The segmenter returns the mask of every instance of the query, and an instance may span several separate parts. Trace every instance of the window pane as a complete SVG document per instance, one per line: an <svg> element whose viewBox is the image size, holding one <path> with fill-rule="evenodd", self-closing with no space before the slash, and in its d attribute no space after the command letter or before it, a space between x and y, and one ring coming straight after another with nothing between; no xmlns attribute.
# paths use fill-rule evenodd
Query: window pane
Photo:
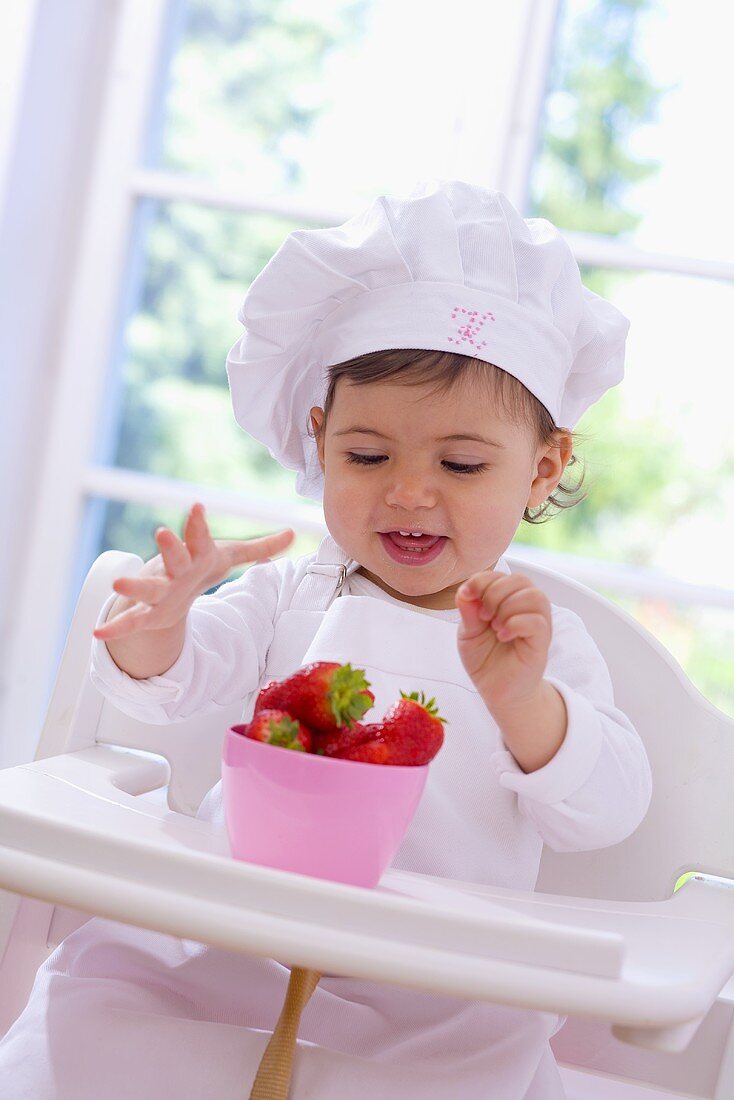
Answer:
<svg viewBox="0 0 734 1100"><path fill-rule="evenodd" d="M186 203L143 202L141 208L131 261L130 314L123 328L117 363L112 372L117 381L108 394L109 409L98 445L97 461L206 485L235 489L245 495L295 500L295 474L276 464L265 447L238 428L232 412L225 367L227 351L244 330L236 316L247 287L294 225L286 221L265 215L230 214Z"/></svg>
<svg viewBox="0 0 734 1100"><path fill-rule="evenodd" d="M727 215L734 186L730 108L734 95L734 71L731 60L734 9L728 0L711 0L702 7L687 0L643 0L631 3L566 0L562 4L539 149L532 175L533 210L566 228L611 234L648 249L730 261L734 252L734 220ZM690 49L691 44L705 40L705 49Z"/></svg>
<svg viewBox="0 0 734 1100"><path fill-rule="evenodd" d="M168 84L157 145L148 147L149 165L230 182L232 187L271 196L297 194L299 199L356 210L388 187L394 191L410 188L418 178L436 175L483 179L487 172L488 146L498 142L504 113L492 109L515 77L509 70L513 50L500 47L516 38L518 15L510 5L492 4L485 10L473 0L454 0L448 13L442 6L416 5L415 0L315 0L307 5L281 0L255 6L227 0L181 0L177 35L172 42ZM493 44L492 65L487 64L487 42Z"/></svg>

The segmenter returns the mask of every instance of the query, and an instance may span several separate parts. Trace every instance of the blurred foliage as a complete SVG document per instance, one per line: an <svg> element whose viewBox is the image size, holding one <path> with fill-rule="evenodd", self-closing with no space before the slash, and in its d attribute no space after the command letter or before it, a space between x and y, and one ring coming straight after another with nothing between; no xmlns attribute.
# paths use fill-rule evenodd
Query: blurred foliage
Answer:
<svg viewBox="0 0 734 1100"><path fill-rule="evenodd" d="M320 78L328 55L362 39L372 0L319 0L318 4L304 5L292 0L176 0L181 14L179 35L169 70L169 90L160 166L182 172L220 177L242 170L243 150L257 161L257 169L271 173L272 184L298 185L301 168L289 151L290 138L305 136L336 91Z"/></svg>
<svg viewBox="0 0 734 1100"><path fill-rule="evenodd" d="M626 141L641 124L656 120L659 104L669 88L653 84L635 54L639 16L656 5L650 0L595 0L576 12L577 3L560 3L558 31L544 105L544 118L539 149L533 171L532 215L546 218L565 229L617 236L638 226L639 216L624 208L627 187L659 172L659 162L634 158L625 150ZM596 276L602 286L606 272Z"/></svg>
<svg viewBox="0 0 734 1100"><path fill-rule="evenodd" d="M720 481L707 470L691 468L675 434L670 432L664 422L653 416L630 421L622 415L620 389L615 386L584 414L577 428L581 436L577 463L567 468L562 481L575 488L584 474L580 490L588 496L539 525L521 524L517 540L525 544L635 565L654 567L656 545L662 532L697 513L706 513L719 505ZM722 464L720 474L731 477L734 467L731 457Z"/></svg>

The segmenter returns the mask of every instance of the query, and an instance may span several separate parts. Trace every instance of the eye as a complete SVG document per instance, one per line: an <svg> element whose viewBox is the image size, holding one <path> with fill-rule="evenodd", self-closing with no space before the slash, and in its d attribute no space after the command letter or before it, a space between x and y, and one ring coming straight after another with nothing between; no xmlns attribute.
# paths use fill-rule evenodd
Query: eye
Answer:
<svg viewBox="0 0 734 1100"><path fill-rule="evenodd" d="M359 455L348 451L347 456L347 462L369 465L373 465L382 461L385 456L373 455Z"/></svg>
<svg viewBox="0 0 734 1100"><path fill-rule="evenodd" d="M487 469L487 463L471 464L466 464L452 463L445 460L443 464L451 473L468 474L480 473ZM351 452L347 452L347 462L365 465L375 465L380 463L384 460L385 456L377 455L361 455Z"/></svg>
<svg viewBox="0 0 734 1100"><path fill-rule="evenodd" d="M483 472L487 467L487 463L481 463L473 465L469 464L465 464L451 463L447 461L443 464L453 472L470 474Z"/></svg>

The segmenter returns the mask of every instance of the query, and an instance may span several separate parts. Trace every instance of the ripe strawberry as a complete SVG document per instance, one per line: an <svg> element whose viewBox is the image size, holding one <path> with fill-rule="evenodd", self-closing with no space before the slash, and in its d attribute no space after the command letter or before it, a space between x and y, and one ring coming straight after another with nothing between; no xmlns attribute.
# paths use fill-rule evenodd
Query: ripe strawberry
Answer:
<svg viewBox="0 0 734 1100"><path fill-rule="evenodd" d="M390 745L383 736L379 736L356 745L337 754L338 758L362 762L378 764L386 764L395 763L390 758Z"/></svg>
<svg viewBox="0 0 734 1100"><path fill-rule="evenodd" d="M338 753L342 758L367 762L400 765L423 765L433 759L443 744L445 719L438 714L434 697L426 702L424 693L413 692L409 695L401 691L401 699L387 711L382 722L373 724L374 735L372 739Z"/></svg>
<svg viewBox="0 0 734 1100"><path fill-rule="evenodd" d="M374 696L364 675L364 669L353 669L350 663L342 665L336 662L314 662L302 668L285 680L269 682L259 693L255 705L255 714L259 709L276 707L284 710L316 731L331 732L343 726L351 728L374 703Z"/></svg>
<svg viewBox="0 0 734 1100"><path fill-rule="evenodd" d="M254 715L250 723L244 726L244 735L256 740L280 747L301 751L310 752L312 748L312 731L281 709L264 709Z"/></svg>
<svg viewBox="0 0 734 1100"><path fill-rule="evenodd" d="M356 721L351 729L345 725L333 731L324 733L319 731L314 732L313 739L313 752L320 755L335 756L340 756L344 751L371 739L375 736L376 728L375 724L363 724Z"/></svg>

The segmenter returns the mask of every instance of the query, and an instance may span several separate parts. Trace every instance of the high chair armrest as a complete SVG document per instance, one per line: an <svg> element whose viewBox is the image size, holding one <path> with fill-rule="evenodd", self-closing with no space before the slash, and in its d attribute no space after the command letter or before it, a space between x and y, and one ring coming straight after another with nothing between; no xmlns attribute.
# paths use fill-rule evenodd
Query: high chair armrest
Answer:
<svg viewBox="0 0 734 1100"><path fill-rule="evenodd" d="M0 771L0 884L2 888L119 921L243 953L259 955L329 973L391 983L431 992L610 1021L621 1039L658 1049L683 1050L734 970L734 891L692 880L663 903L608 902L510 890L389 869L373 891L233 860L225 832L212 823L183 815L135 796L166 782L167 763L113 746L100 745Z"/></svg>

